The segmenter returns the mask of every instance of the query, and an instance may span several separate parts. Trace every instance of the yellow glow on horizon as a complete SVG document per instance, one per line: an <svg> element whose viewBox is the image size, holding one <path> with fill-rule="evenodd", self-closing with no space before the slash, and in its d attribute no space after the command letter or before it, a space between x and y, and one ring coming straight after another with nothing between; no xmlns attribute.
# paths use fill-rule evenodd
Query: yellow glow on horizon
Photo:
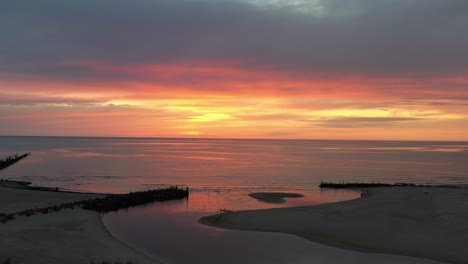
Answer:
<svg viewBox="0 0 468 264"><path fill-rule="evenodd" d="M191 136L196 136L201 135L201 132L197 131L187 131L183 132L183 134Z"/></svg>
<svg viewBox="0 0 468 264"><path fill-rule="evenodd" d="M432 110L417 110L417 111L405 109L393 108L387 109L342 109L320 110L309 112L315 117L323 118L346 117L378 118L393 117L409 118L430 119L461 119L465 117L463 115L443 113L443 112Z"/></svg>
<svg viewBox="0 0 468 264"><path fill-rule="evenodd" d="M196 116L192 116L189 121L190 122L211 122L223 120L232 118L231 117L231 115L222 113L208 113L200 115Z"/></svg>
<svg viewBox="0 0 468 264"><path fill-rule="evenodd" d="M374 94L372 79L361 89L356 85L349 89L340 89L349 85L350 81L300 80L277 77L269 73L258 76L245 72L245 80L242 69L237 72L225 69L221 72L230 78L225 82L212 81L193 86L180 84L127 82L123 83L94 84L85 88L71 84L28 83L4 86L14 88L0 92L0 96L5 103L0 104L0 121L22 124L24 131L36 131L45 135L57 133L76 135L151 136L207 136L232 138L283 138L424 139L468 139L466 132L468 128L468 105L463 93L451 95L451 100L441 95L441 99L430 98L412 100L390 96L381 98ZM14 134L21 129L4 125L3 134ZM183 68L174 72L174 79L186 72ZM198 72L214 71L219 76L215 70L199 67ZM468 78L461 78L458 83L468 83ZM328 83L331 89L321 89ZM217 87L224 87L219 92Z"/></svg>

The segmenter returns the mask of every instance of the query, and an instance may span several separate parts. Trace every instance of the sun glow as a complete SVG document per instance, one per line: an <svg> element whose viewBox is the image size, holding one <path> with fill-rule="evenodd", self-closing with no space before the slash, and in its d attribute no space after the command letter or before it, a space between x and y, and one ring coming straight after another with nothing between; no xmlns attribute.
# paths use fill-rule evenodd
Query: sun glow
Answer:
<svg viewBox="0 0 468 264"><path fill-rule="evenodd" d="M162 78L143 82L125 81L91 84L84 87L78 84L38 81L33 84L22 80L15 82L0 80L0 86L16 87L0 94L0 119L5 124L1 130L3 134L17 134L13 130L20 123L26 128L31 124L40 130L38 134L47 135L59 131L64 135L161 136L165 137L184 136L193 136L247 138L347 138L388 139L392 138L419 139L427 138L468 139L463 131L468 130L467 117L468 110L463 89L449 96L457 99L445 98L435 90L428 94L436 98L410 100L398 95L399 89L389 94L374 89L374 85L387 85L395 80L368 80L364 77L310 78L295 75L288 77L286 73L277 73L270 71L248 71L237 65L204 66L200 62L166 66L161 65L130 68L131 72L147 74L149 70ZM99 70L110 70L125 74L126 67L99 64ZM403 85L407 80L398 80L402 87L431 86L431 80ZM178 78L197 79L196 83L181 83ZM83 64L82 67L90 67L96 64ZM19 103L11 104L12 100Z"/></svg>
<svg viewBox="0 0 468 264"><path fill-rule="evenodd" d="M213 122L227 119L231 118L231 115L227 114L217 113L207 113L202 115L192 116L189 121L190 122Z"/></svg>
<svg viewBox="0 0 468 264"><path fill-rule="evenodd" d="M197 136L201 135L201 132L197 131L187 131L183 132L184 135L193 136Z"/></svg>

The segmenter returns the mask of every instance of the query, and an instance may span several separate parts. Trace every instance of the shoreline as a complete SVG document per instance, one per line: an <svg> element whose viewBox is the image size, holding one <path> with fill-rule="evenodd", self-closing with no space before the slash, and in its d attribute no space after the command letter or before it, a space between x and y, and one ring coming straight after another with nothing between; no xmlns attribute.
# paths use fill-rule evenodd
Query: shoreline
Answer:
<svg viewBox="0 0 468 264"><path fill-rule="evenodd" d="M100 224L105 231L106 234L121 245L129 250L134 252L138 254L142 257L147 259L150 263L157 264L167 264L167 263L150 256L151 255L145 254L146 253L140 251L136 248L128 244L114 236L110 230L106 227L102 218L102 215L99 215Z"/></svg>
<svg viewBox="0 0 468 264"><path fill-rule="evenodd" d="M465 247L468 242L468 189L464 188L457 189L433 187L428 188L396 187L388 187L357 189L362 191L361 198L329 204L295 207L254 210L232 212L203 217L198 221L202 224L214 227L237 230L286 233L295 235L311 241L335 247L364 252L402 255L452 263L468 263L468 258Z"/></svg>
<svg viewBox="0 0 468 264"><path fill-rule="evenodd" d="M399 240L392 240L391 235L395 230L390 228L388 232L382 231L382 228L375 224L376 213L375 208L379 209L382 215L376 221L389 215L384 211L390 209L390 214L400 213L399 224L407 234L410 229L406 226L401 224L401 220L418 222L417 214L401 214L400 205L395 208L395 201L417 199L415 203L408 203L428 209L421 201L430 198L436 202L442 202L437 208L447 208L442 213L451 215L453 208L463 208L462 217L468 217L467 186L460 185L460 189L432 187L428 188L397 187L361 188L361 197L352 200L318 205L230 212L202 217L199 222L205 225L237 230L272 232L293 234L302 238L330 246L363 252L403 255L453 263L466 263L468 258L463 255L463 242L468 242L468 223L459 224L453 221L449 224L467 232L458 237L444 236L446 231L453 235L453 231L445 229L438 233L437 239L453 246L450 251L437 245L430 249L424 248L415 253L404 249L395 248ZM165 263L144 253L116 238L106 227L99 213L78 208L28 217L22 216L6 224L0 223L0 256L10 258L13 263L84 263L120 260L140 263ZM0 213L12 211L10 203L15 202L14 208L29 208L44 204L63 203L86 198L103 197L105 194L71 192L67 191L43 190L0 185ZM371 226L372 232L362 232L364 239L353 241L357 237L353 230L357 227L359 231L363 231L360 221ZM437 254L444 250L455 255L451 259L444 255L424 256L423 252L438 249ZM261 193L267 196L271 194L274 199L293 193L274 193ZM382 244L377 241L383 239L390 241L390 247L382 248ZM368 238L368 234L379 234L379 239ZM357 212L352 219L349 215L350 210ZM459 202L452 207L446 205L454 201ZM424 236L424 240L434 236ZM371 217L362 218L362 214ZM373 241L372 245L366 244ZM454 199L462 197L466 199ZM345 219L336 222L340 218Z"/></svg>
<svg viewBox="0 0 468 264"><path fill-rule="evenodd" d="M23 189L35 191L51 192L64 193L79 194L94 195L98 195L102 196L107 195L112 195L116 193L101 193L85 191L75 191L67 189L56 187L35 186L31 186L32 182L13 180L5 179L1 178L3 179L0 179L0 187L19 189Z"/></svg>
<svg viewBox="0 0 468 264"><path fill-rule="evenodd" d="M147 263L163 263L143 253L115 238L105 226L99 213L79 208L73 208L45 214L40 214L29 216L19 216L7 223L0 223L0 262L10 260L12 264L19 263L48 263L52 264L73 263L101 263L101 261L132 261L140 264ZM92 194L23 188L19 186L0 186L0 213L10 213L25 209L30 209L44 206L59 205L65 203L78 201L91 198L103 197L103 194Z"/></svg>

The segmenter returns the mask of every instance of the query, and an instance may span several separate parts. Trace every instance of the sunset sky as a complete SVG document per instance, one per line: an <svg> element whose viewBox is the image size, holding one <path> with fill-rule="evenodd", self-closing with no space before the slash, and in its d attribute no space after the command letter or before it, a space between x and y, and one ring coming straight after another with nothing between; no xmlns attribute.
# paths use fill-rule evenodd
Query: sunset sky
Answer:
<svg viewBox="0 0 468 264"><path fill-rule="evenodd" d="M181 137L333 139L442 140L468 140L468 1L460 0L131 0L44 0L38 1L0 0L0 135L104 136Z"/></svg>

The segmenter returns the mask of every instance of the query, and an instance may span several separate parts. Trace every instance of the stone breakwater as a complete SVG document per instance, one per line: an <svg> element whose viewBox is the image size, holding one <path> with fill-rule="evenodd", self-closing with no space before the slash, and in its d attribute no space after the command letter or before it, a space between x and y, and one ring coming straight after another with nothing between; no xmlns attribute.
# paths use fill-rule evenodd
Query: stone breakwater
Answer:
<svg viewBox="0 0 468 264"><path fill-rule="evenodd" d="M409 183L396 183L392 184L386 183L373 183L375 182L370 183L346 182L335 183L331 182L321 182L319 186L321 188L345 189L348 188L367 188L390 187L415 187L428 188L432 187L445 188L452 188L457 189L461 188L460 186L450 185L429 185Z"/></svg>
<svg viewBox="0 0 468 264"><path fill-rule="evenodd" d="M30 153L26 153L21 155L17 154L7 157L3 159L0 159L0 170L4 169L29 156L30 155L31 155Z"/></svg>
<svg viewBox="0 0 468 264"><path fill-rule="evenodd" d="M6 223L14 219L18 216L30 216L38 214L46 214L63 210L68 209L81 208L87 210L95 211L99 213L106 213L117 210L150 203L158 201L162 201L188 198L189 194L188 188L182 189L176 186L164 189L152 190L137 192L132 192L125 194L112 194L102 198L91 199L69 203L65 203L42 208L34 208L8 214L0 213L0 222Z"/></svg>

